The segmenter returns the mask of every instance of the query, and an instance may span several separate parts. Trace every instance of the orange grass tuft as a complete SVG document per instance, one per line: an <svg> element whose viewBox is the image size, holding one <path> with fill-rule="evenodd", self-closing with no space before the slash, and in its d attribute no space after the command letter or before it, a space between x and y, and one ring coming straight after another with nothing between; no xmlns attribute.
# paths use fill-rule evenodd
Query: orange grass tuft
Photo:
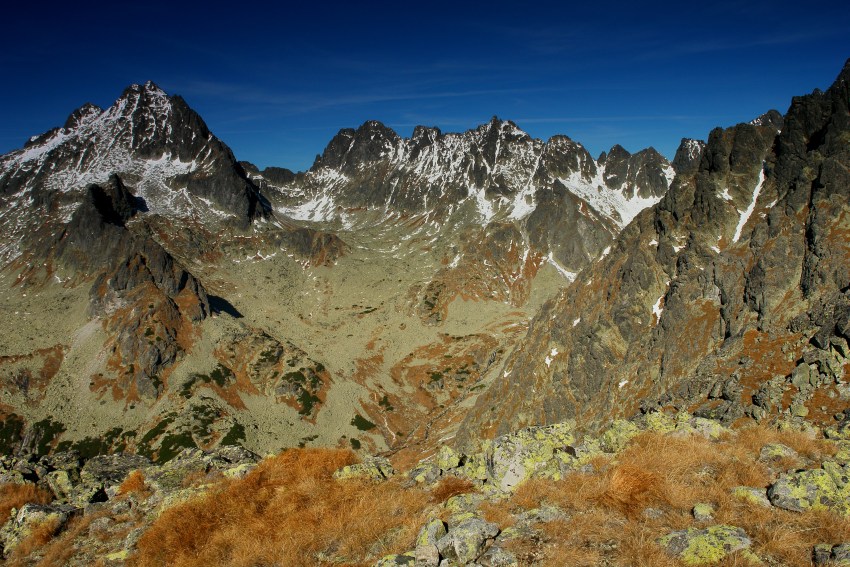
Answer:
<svg viewBox="0 0 850 567"><path fill-rule="evenodd" d="M9 516L12 509L19 508L28 503L41 504L48 504L53 498L51 493L31 483L21 484L7 483L9 484L0 484L0 523L5 523Z"/></svg>
<svg viewBox="0 0 850 567"><path fill-rule="evenodd" d="M629 464L624 464L615 468L608 476L608 485L600 500L610 507L617 509L625 515L632 517L640 513L643 507L651 503L660 503L666 500L662 487L660 475Z"/></svg>
<svg viewBox="0 0 850 567"><path fill-rule="evenodd" d="M137 493L144 494L149 492L149 489L145 482L144 474L139 470L131 471L118 489L117 494L120 495L126 495L132 493Z"/></svg>
<svg viewBox="0 0 850 567"><path fill-rule="evenodd" d="M440 480L438 484L431 490L431 502L441 503L456 495L472 493L477 491L476 485L471 481L457 477L451 476L446 476Z"/></svg>
<svg viewBox="0 0 850 567"><path fill-rule="evenodd" d="M242 480L224 480L204 496L165 511L140 540L134 564L140 567L167 565L178 567L213 565L249 566L262 564L301 565L317 565L342 562L347 565L365 565L386 554L403 551L412 544L417 531L427 518L421 514L427 503L427 493L415 488L404 488L393 480L382 483L334 480L331 476L334 471L355 461L353 453L347 450L325 449L297 449L266 460Z"/></svg>

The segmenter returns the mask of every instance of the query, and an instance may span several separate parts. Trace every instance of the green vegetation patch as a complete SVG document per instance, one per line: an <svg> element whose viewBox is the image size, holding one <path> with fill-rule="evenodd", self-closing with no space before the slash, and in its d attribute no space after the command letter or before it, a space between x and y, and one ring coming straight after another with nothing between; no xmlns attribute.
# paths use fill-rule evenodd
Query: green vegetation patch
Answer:
<svg viewBox="0 0 850 567"><path fill-rule="evenodd" d="M194 385L200 383L208 384L213 383L222 388L234 380L234 373L227 367L219 363L213 371L208 374L192 374L187 382L183 384L180 394L183 398L190 398L192 391Z"/></svg>
<svg viewBox="0 0 850 567"><path fill-rule="evenodd" d="M114 451L122 451L126 446L125 438L133 433L129 432L125 433L119 426L110 430L101 436L95 437L87 437L81 440L72 442L67 440L59 443L56 447L56 452L61 452L71 450L78 452L82 458L87 460L99 455L108 454ZM122 443L115 443L121 439Z"/></svg>
<svg viewBox="0 0 850 567"><path fill-rule="evenodd" d="M375 428L377 426L370 421L359 414L355 414L354 418L351 421L351 425L355 426L359 430L363 431L367 431Z"/></svg>
<svg viewBox="0 0 850 567"><path fill-rule="evenodd" d="M179 433L165 435L161 443L155 459L152 460L160 463L164 463L170 460L176 456L185 448L193 448L197 446L190 432L181 432Z"/></svg>
<svg viewBox="0 0 850 567"><path fill-rule="evenodd" d="M391 404L389 400L387 395L385 394L379 402L379 404L384 410L389 412L394 410L394 408Z"/></svg>
<svg viewBox="0 0 850 567"><path fill-rule="evenodd" d="M5 454L11 454L13 450L21 441L24 424L23 418L15 414L10 414L4 420L0 421L0 453Z"/></svg>
<svg viewBox="0 0 850 567"><path fill-rule="evenodd" d="M221 439L220 444L221 446L230 445L239 445L246 440L244 425L235 422L226 435Z"/></svg>
<svg viewBox="0 0 850 567"><path fill-rule="evenodd" d="M36 438L38 438L37 453L38 456L43 456L48 454L55 439L63 433L66 429L64 425L58 422L54 422L49 417L33 424L33 428L36 432Z"/></svg>

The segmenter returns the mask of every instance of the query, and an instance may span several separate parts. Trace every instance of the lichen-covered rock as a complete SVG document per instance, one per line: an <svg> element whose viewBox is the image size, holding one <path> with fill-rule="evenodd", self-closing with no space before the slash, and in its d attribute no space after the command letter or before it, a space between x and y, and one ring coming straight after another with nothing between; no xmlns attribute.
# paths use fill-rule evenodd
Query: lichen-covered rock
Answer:
<svg viewBox="0 0 850 567"><path fill-rule="evenodd" d="M118 453L110 455L101 455L94 457L85 463L80 472L81 481L85 484L108 487L120 485L130 472L151 466L151 461L144 456Z"/></svg>
<svg viewBox="0 0 850 567"><path fill-rule="evenodd" d="M22 506L13 517L0 528L0 551L6 557L39 526L51 523L54 530L58 529L67 522L70 517L76 510L73 506L65 505L39 505L30 503Z"/></svg>
<svg viewBox="0 0 850 567"><path fill-rule="evenodd" d="M661 411L648 412L644 417L645 426L646 430L661 433L668 433L674 431L677 425L675 418Z"/></svg>
<svg viewBox="0 0 850 567"><path fill-rule="evenodd" d="M229 478L241 478L255 468L260 459L259 455L237 446L225 446L206 451L196 448L185 448L177 456L160 466L149 470L145 480L160 493L167 494L184 489L183 483L185 478L190 475L204 474L216 471Z"/></svg>
<svg viewBox="0 0 850 567"><path fill-rule="evenodd" d="M66 501L72 496L74 489L74 483L68 470L57 470L46 474L44 479L50 489L53 493L56 499L60 501Z"/></svg>
<svg viewBox="0 0 850 567"><path fill-rule="evenodd" d="M416 465L408 474L408 478L420 484L431 484L437 481L441 475L441 470L439 466L432 461L423 461Z"/></svg>
<svg viewBox="0 0 850 567"><path fill-rule="evenodd" d="M836 444L836 453L833 455L832 460L841 465L845 465L850 463L850 441L837 441Z"/></svg>
<svg viewBox="0 0 850 567"><path fill-rule="evenodd" d="M382 481L390 477L395 474L395 470L387 459L382 457L369 457L361 463L346 466L334 473L333 477L340 480L353 479L366 479L376 481Z"/></svg>
<svg viewBox="0 0 850 567"><path fill-rule="evenodd" d="M458 470L458 474L467 478L473 481L485 481L488 477L488 470L486 454L482 452L467 456L463 464Z"/></svg>
<svg viewBox="0 0 850 567"><path fill-rule="evenodd" d="M476 562L483 567L519 567L519 561L515 555L497 544L493 544Z"/></svg>
<svg viewBox="0 0 850 567"><path fill-rule="evenodd" d="M437 542L447 534L446 526L441 520L436 518L429 521L420 531L417 537L414 553L417 567L438 567L440 560L440 556Z"/></svg>
<svg viewBox="0 0 850 567"><path fill-rule="evenodd" d="M829 439L850 441L850 420L846 419L836 426L828 428L824 431L824 435Z"/></svg>
<svg viewBox="0 0 850 567"><path fill-rule="evenodd" d="M834 565L839 566L850 566L850 543L843 543L833 546L831 553L831 559Z"/></svg>
<svg viewBox="0 0 850 567"><path fill-rule="evenodd" d="M600 439L603 449L607 452L615 453L624 448L628 441L640 433L639 427L630 421L619 419L614 422L602 435Z"/></svg>
<svg viewBox="0 0 850 567"><path fill-rule="evenodd" d="M789 447L780 443L769 443L761 448L759 458L760 461L765 462L771 462L783 459L784 458L797 458L798 454L796 451Z"/></svg>
<svg viewBox="0 0 850 567"><path fill-rule="evenodd" d="M537 472L550 467L559 470L559 464L555 457L557 451L565 450L576 441L571 428L566 422L543 427L531 427L497 438L489 449L487 456L487 480L502 491L509 492Z"/></svg>
<svg viewBox="0 0 850 567"><path fill-rule="evenodd" d="M469 517L450 527L448 533L437 541L437 547L442 557L449 560L454 561L462 565L476 560L485 550L487 542L498 535L499 529L497 525L486 521L478 517Z"/></svg>
<svg viewBox="0 0 850 567"><path fill-rule="evenodd" d="M444 445L440 449L437 455L437 464L441 470L446 471L456 468L460 465L462 457L452 448Z"/></svg>
<svg viewBox="0 0 850 567"><path fill-rule="evenodd" d="M707 522L713 520L716 511L713 505L706 503L698 503L692 508L692 513L695 520L699 522Z"/></svg>
<svg viewBox="0 0 850 567"><path fill-rule="evenodd" d="M781 475L779 479L768 489L768 497L774 506L788 510L801 512L811 510L831 510L844 515L850 514L850 474L849 465L841 466L833 462L825 462L821 469L805 470Z"/></svg>
<svg viewBox="0 0 850 567"><path fill-rule="evenodd" d="M755 505L770 508L772 504L768 497L765 488L760 488L743 486L739 486L732 489L732 494L735 498L746 502Z"/></svg>
<svg viewBox="0 0 850 567"><path fill-rule="evenodd" d="M753 544L742 528L725 525L716 525L703 529L692 528L673 532L661 538L659 542L670 554L677 557L686 565L704 565L718 562L732 552L740 550L746 550Z"/></svg>
<svg viewBox="0 0 850 567"><path fill-rule="evenodd" d="M477 509L478 507L484 499L484 495L477 493L467 493L453 496L446 500L444 505L447 510L456 515L471 512Z"/></svg>

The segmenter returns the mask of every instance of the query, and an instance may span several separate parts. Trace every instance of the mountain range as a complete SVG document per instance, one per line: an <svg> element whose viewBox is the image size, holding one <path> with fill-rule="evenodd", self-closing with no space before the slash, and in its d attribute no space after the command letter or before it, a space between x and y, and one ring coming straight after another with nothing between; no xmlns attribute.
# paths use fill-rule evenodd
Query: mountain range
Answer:
<svg viewBox="0 0 850 567"><path fill-rule="evenodd" d="M673 407L729 423L792 416L828 423L850 398L843 371L850 357L850 260L847 192L850 187L850 63L827 91L794 98L784 116L773 109L749 123L711 131L705 141L683 140L672 163L651 148L632 154L618 145L594 159L582 145L562 135L541 141L498 118L462 134L419 126L405 139L377 121L339 131L305 173L241 163L180 96L169 96L153 83L131 86L106 110L87 103L70 115L64 126L31 138L21 149L0 157L0 301L10 329L0 339L0 452L42 454L71 447L87 455L130 450L164 462L184 447L241 444L260 453L298 445L342 446L413 462L443 442L466 448L521 427L569 421L588 432L649 409Z"/></svg>

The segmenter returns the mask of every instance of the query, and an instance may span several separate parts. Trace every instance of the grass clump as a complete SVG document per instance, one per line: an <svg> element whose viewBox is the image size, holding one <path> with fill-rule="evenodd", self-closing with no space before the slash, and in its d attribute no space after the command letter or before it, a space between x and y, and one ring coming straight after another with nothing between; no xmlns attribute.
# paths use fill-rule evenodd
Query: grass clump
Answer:
<svg viewBox="0 0 850 567"><path fill-rule="evenodd" d="M412 544L417 531L425 520L421 513L427 501L427 495L419 489L403 488L393 481L378 484L351 480L339 481L332 478L333 471L356 461L349 450L321 449L291 449L278 456L267 459L243 479L223 481L204 496L165 511L140 539L134 564L143 567L166 565L181 567L215 565L247 566L260 565L317 565L325 563L365 565L388 553L404 551Z"/></svg>
<svg viewBox="0 0 850 567"><path fill-rule="evenodd" d="M691 512L695 503L709 502L717 510L712 523L742 527L754 543L750 551L770 565L810 567L812 547L819 542L840 542L850 540L850 519L830 512L795 513L772 507L755 506L733 495L735 487L744 486L765 489L775 480L775 474L759 458L760 449L768 443L782 443L791 447L803 457L819 460L828 457L835 449L830 443L800 433L786 432L760 426L740 430L713 441L698 435L676 436L653 432L643 433L632 439L622 452L608 462L594 462L595 472L573 472L559 481L534 479L521 486L511 498L498 506L489 506L487 513L492 518L505 518L507 513L553 505L564 512L564 518L542 523L538 540L518 539L508 545L520 559L520 564L551 565L599 565L616 558L612 565L680 566L680 560L669 556L657 542L670 532L696 526ZM751 565L748 553L738 552L721 560L717 565Z"/></svg>
<svg viewBox="0 0 850 567"><path fill-rule="evenodd" d="M454 496L477 492L477 488L475 484L467 479L451 476L446 476L440 480L432 490L430 498L432 502L442 503Z"/></svg>

